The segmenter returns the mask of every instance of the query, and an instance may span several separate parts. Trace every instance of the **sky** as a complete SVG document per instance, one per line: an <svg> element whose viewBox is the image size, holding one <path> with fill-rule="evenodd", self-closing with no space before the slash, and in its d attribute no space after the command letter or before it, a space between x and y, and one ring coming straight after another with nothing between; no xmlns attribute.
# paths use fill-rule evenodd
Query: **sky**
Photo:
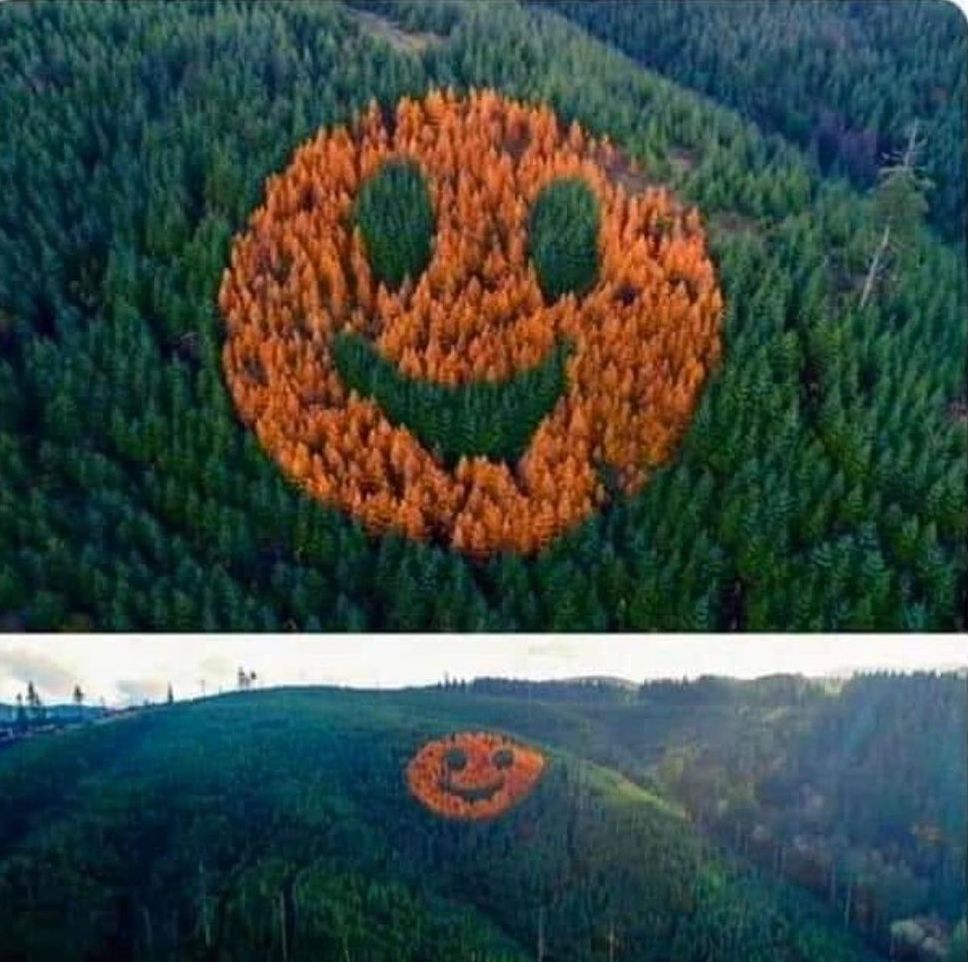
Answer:
<svg viewBox="0 0 968 962"><path fill-rule="evenodd" d="M75 684L80 684L88 702L117 706L163 699L170 682L176 698L192 697L234 688L239 667L257 673L257 686L321 684L371 688L392 688L435 683L447 676L468 679L485 675L539 680L591 675L620 677L635 682L657 678L690 678L711 673L746 679L781 672L820 676L876 669L908 670L968 668L968 638L947 636L806 635L706 636L537 635L419 636L220 636L216 635L68 637L64 636L0 636L0 702L12 702L31 680L46 703L69 700Z"/></svg>

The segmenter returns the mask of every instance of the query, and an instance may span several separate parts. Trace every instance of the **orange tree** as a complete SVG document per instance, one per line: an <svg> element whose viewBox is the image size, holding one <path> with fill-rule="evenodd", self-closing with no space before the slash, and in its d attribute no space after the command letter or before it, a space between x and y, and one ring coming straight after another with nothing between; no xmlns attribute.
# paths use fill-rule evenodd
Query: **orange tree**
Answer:
<svg viewBox="0 0 968 962"><path fill-rule="evenodd" d="M229 331L223 361L238 412L286 473L312 495L358 516L373 531L396 529L416 539L434 538L475 556L503 550L531 553L594 511L608 496L603 469L623 492L635 492L670 455L688 423L706 377L719 358L722 299L697 214L683 210L663 188L631 195L613 174L620 160L610 143L589 138L578 124L562 125L548 107L524 105L485 89L463 97L440 91L398 102L391 124L375 103L351 126L323 132L300 148L283 174L269 178L265 201L235 243L219 296Z"/></svg>
<svg viewBox="0 0 968 962"><path fill-rule="evenodd" d="M413 796L433 812L446 817L466 819L485 819L501 814L532 791L540 778L546 764L544 756L535 749L513 742L507 737L487 732L461 732L429 742L422 747L408 764L406 774L408 786Z"/></svg>
<svg viewBox="0 0 968 962"><path fill-rule="evenodd" d="M840 181L825 181L812 158L605 48L554 12L514 4L426 4L398 0L382 9L412 29L441 36L420 53L392 48L344 4L2 5L0 98L11 133L0 153L0 624L16 630L866 630L963 629L966 595L965 254L921 230L910 249L899 251L890 282L859 312L857 281L879 239L870 204ZM375 97L391 147L401 97L421 97L436 83L462 91L495 87L508 97L554 105L554 136L566 141L576 119L589 139L607 134L622 148L598 166L636 205L657 204L660 191L642 189L660 181L700 210L725 302L720 335L727 348L715 374L706 372L700 399L673 454L658 468L643 461L646 478L629 496L621 456L631 422L613 417L604 437L591 377L616 385L604 400L632 408L632 421L661 412L661 378L638 372L624 397L623 364L586 363L564 333L533 325L514 341L510 359L466 335L456 358L448 341L423 343L421 329L454 330L488 310L524 320L530 305L559 311L574 294L576 307L594 308L611 244L606 206L580 171L554 179L569 183L576 176L595 196L595 282L545 304L538 192L511 198L524 250L513 283L441 293L456 264L488 239L463 229L460 249L433 193L442 180L424 159L395 151L345 201L348 218L359 223L364 264L379 277L364 227L396 208L380 190L361 205L365 186L407 158L417 166L401 206L417 203L424 183L431 213L409 240L404 268L413 277L370 298L424 312L418 325L404 315L377 331L341 319L330 344L357 337L367 353L355 385L334 354L308 347L295 316L287 338L266 323L263 350L298 361L325 389L299 375L260 392L259 377L280 372L255 356L234 374L230 390L283 411L262 420L287 441L274 455L229 392L218 291L235 239L266 196L266 177L287 167L294 145L348 122ZM586 520L570 528L543 503L547 429L573 391L577 410L610 458L597 463L591 508L562 482L561 510ZM359 435L302 437L303 425L331 405L331 380L387 418ZM543 551L495 551L482 563L452 548L457 531L474 552L498 542L503 502L497 489L529 495L536 510L514 516L529 544L553 539ZM424 466L450 480L426 500L467 496L441 525L439 511L403 494L411 470L425 478ZM960 65L964 46L931 5L919 6L939 53ZM874 116L891 116L899 80L864 85ZM317 458L344 499L359 499L359 510L309 488ZM577 244L557 254L582 264L580 203L562 221ZM550 367L546 385L511 403L519 379ZM904 12L884 15L899 40L885 50L910 48ZM358 304L354 268L340 261L345 304ZM473 156L467 164L465 202L479 194ZM318 291L324 310L340 298L337 279ZM716 18L744 22L741 8L722 4ZM435 285L427 307L419 283L430 274ZM311 257L306 278L331 268ZM386 491L387 461L402 481ZM560 383L553 348L568 356ZM916 73L941 76L935 60ZM484 365L462 374L460 358ZM512 172L523 145L511 142ZM712 50L723 32L702 35ZM964 103L963 83L947 105Z"/></svg>

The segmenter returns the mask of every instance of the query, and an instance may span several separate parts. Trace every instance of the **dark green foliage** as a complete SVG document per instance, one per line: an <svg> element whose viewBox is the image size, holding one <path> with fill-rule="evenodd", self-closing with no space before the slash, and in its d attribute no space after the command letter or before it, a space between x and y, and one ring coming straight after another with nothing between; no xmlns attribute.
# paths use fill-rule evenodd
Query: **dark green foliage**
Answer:
<svg viewBox="0 0 968 962"><path fill-rule="evenodd" d="M499 769L506 769L511 767L514 762L514 753L512 749L508 748L501 748L494 753L493 762L494 766Z"/></svg>
<svg viewBox="0 0 968 962"><path fill-rule="evenodd" d="M365 247L374 276L392 289L398 288L406 276L415 282L429 263L435 226L430 196L424 175L417 164L411 161L389 161L361 187L355 206L355 217L362 233Z"/></svg>
<svg viewBox="0 0 968 962"><path fill-rule="evenodd" d="M466 753L463 749L453 748L444 753L444 762L449 769L455 771L461 771L466 767L467 761L467 757Z"/></svg>
<svg viewBox="0 0 968 962"><path fill-rule="evenodd" d="M547 301L555 301L565 293L583 294L594 284L598 269L598 241L599 219L598 203L591 190L580 178L569 178L556 181L544 187L535 200L529 221L529 251L534 263L542 291Z"/></svg>
<svg viewBox="0 0 968 962"><path fill-rule="evenodd" d="M964 851L968 833L964 797L968 784L968 760L963 749L968 713L964 678L923 674L906 678L878 675L853 679L837 693L820 684L767 692L764 682L758 707L742 685L704 710L717 719L688 750L667 753L658 766L663 782L719 839L769 870L779 851L785 851L784 874L847 912L847 901L859 897L875 908L858 912L849 922L886 953L890 945L889 921L922 913L938 913L953 925L963 912L966 894ZM646 705L654 696L647 685L640 695ZM937 829L937 837L919 836L921 829ZM774 722L780 709L784 721Z"/></svg>
<svg viewBox="0 0 968 962"><path fill-rule="evenodd" d="M392 423L407 427L429 450L437 452L447 464L454 464L463 456L483 455L494 460L516 461L530 442L535 429L559 399L566 385L567 345L557 345L540 364L503 382L479 382L456 386L434 384L402 375L394 364L382 357L370 341L357 334L342 333L334 337L331 348L336 367L345 383L363 396L375 399Z"/></svg>
<svg viewBox="0 0 968 962"><path fill-rule="evenodd" d="M956 930L950 947L947 962L960 962L968 957L968 927L964 918L963 918Z"/></svg>
<svg viewBox="0 0 968 962"><path fill-rule="evenodd" d="M960 244L965 241L965 149L968 96L966 65L968 38L964 13L946 0L877 0L861 3L837 2L810 3L803 0L753 0L626 3L568 0L547 5L651 68L736 109L767 130L776 131L806 149L824 174L847 175L857 186L870 187L883 154L903 148L911 121L919 120L926 136L925 167L935 187L931 195L932 220L940 232Z"/></svg>
<svg viewBox="0 0 968 962"><path fill-rule="evenodd" d="M918 227L868 311L856 311L865 269L878 238L874 206L782 140L636 66L559 15L509 4L391 4L384 8L410 29L441 33L441 42L420 53L396 49L351 10L335 4L50 4L0 4L0 98L5 134L0 167L0 621L18 626L80 616L104 630L342 630L953 629L965 626L968 434L959 405L966 401L966 260ZM365 536L355 523L298 492L237 419L224 385L220 356L224 333L215 298L231 240L261 200L266 177L283 169L300 141L366 107L450 84L457 90L493 85L509 96L550 103L562 118L605 135L704 213L726 298L724 355L677 456L636 497L623 499L531 560L504 556L478 565L432 545ZM881 12L878 49L910 61L929 34ZM964 55L958 36L933 30L923 76L962 97L939 64ZM887 68L851 85L885 116L895 115L896 71ZM964 138L924 129L954 165L964 163ZM809 12L859 7L825 2L802 7ZM780 82L769 70L759 90ZM784 77L801 58L784 60Z"/></svg>
<svg viewBox="0 0 968 962"><path fill-rule="evenodd" d="M894 165L881 171L881 181L875 194L875 211L880 224L890 225L895 247L910 239L912 231L920 222L927 208L927 204L924 198L925 186L923 179L918 176L915 167Z"/></svg>
<svg viewBox="0 0 968 962"><path fill-rule="evenodd" d="M560 962L606 962L610 929L620 939L625 962L872 962L873 958L820 903L779 883L768 884L706 844L675 805L566 749L568 723L582 730L582 711L455 692L365 693L302 690L238 695L145 711L114 722L14 745L0 754L0 950L4 962L38 962L175 959L276 962L350 958L387 962L522 962L533 957L541 915L548 955ZM426 739L481 726L497 727L516 738L541 728L550 762L535 791L502 817L475 824L436 818L407 796L404 765Z"/></svg>
<svg viewBox="0 0 968 962"><path fill-rule="evenodd" d="M693 682L652 682L633 690L604 683L535 683L484 679L471 685L473 695L515 699L529 737L553 739L681 802L705 833L770 876L780 875L831 904L833 911L886 955L891 947L890 922L917 915L939 915L950 928L963 915L966 896L966 865L968 765L964 744L968 715L968 691L963 676L922 674L905 677L878 673L839 683L776 675L751 682L706 677ZM554 708L553 714L527 717L534 703Z"/></svg>

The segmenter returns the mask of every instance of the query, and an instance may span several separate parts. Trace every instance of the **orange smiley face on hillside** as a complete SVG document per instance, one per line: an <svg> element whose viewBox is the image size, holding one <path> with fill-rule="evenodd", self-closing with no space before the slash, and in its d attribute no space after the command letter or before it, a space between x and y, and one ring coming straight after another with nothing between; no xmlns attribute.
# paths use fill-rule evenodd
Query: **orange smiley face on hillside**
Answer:
<svg viewBox="0 0 968 962"><path fill-rule="evenodd" d="M223 363L236 408L270 455L306 492L359 518L371 531L399 530L417 539L433 539L478 557L497 551L534 552L597 509L613 491L635 492L671 454L687 426L707 376L720 357L721 295L697 214L685 211L661 188L630 194L628 168L611 145L588 138L576 124L564 128L549 108L525 106L487 91L461 98L434 92L421 101L402 100L389 123L375 105L352 126L322 133L299 149L284 174L269 179L265 202L234 245L219 297L228 330ZM434 228L426 268L395 288L375 279L369 248L355 216L356 198L382 171L406 162L425 178ZM597 203L595 278L581 290L550 298L536 267L528 227L543 190L560 182L581 183ZM472 451L453 459L444 458L399 411L410 409L431 425L444 407L433 398L459 398L483 384L494 385L491 421L496 435L522 425L511 395L527 406L529 385L538 384L548 397L519 453L508 461ZM339 351L348 337L369 346L378 364L391 371L404 408L381 402L380 392L349 384ZM560 358L561 383L549 394L554 358Z"/></svg>
<svg viewBox="0 0 968 962"><path fill-rule="evenodd" d="M427 743L408 764L406 775L410 791L419 801L436 814L451 818L472 819L490 818L502 813L531 792L540 778L545 766L544 756L535 749L519 744L503 736L485 732L463 732Z"/></svg>

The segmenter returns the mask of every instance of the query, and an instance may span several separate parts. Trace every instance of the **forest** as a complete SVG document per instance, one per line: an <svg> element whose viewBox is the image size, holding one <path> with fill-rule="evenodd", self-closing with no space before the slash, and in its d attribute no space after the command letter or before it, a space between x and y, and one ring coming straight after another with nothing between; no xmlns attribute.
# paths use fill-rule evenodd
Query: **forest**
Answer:
<svg viewBox="0 0 968 962"><path fill-rule="evenodd" d="M632 691L607 684L541 685L484 679L469 686L472 693L553 703L581 713L584 729L578 738L560 735L581 752L683 805L701 831L761 870L799 885L828 903L844 925L853 928L884 953L901 953L905 921L946 919L948 932L964 913L966 821L968 690L963 674L897 676L884 673L861 676L845 682L778 676L745 683L710 676L691 683L654 682Z"/></svg>
<svg viewBox="0 0 968 962"><path fill-rule="evenodd" d="M966 141L964 15L955 4L943 0L806 4L791 0L766 3L744 0L725 4L710 0L637 4L552 0L547 4L642 64L735 109L767 130L781 135L806 150L823 173L846 177L863 189L875 183L882 153L901 147L914 120L926 125L924 172L934 185L930 197L931 221L948 240L963 241L965 228Z"/></svg>
<svg viewBox="0 0 968 962"><path fill-rule="evenodd" d="M620 5L211 3L51 4L1 5L0 169L0 629L89 631L963 630L968 603L965 247L958 215L964 211L965 27L950 4L769 5L644 4L640 31ZM613 329L646 331L627 340L637 375L551 325L535 325L511 368L480 345L509 390L460 382L477 361L445 339L418 363L403 333L373 341L364 316L342 322L336 368L290 343L318 344L320 307L277 336L272 370L233 350L243 345L219 295L249 231L274 229L265 212L302 149L374 116L386 123L404 103L468 102L480 95L556 118L547 129L565 145L608 144L595 195L507 196L505 173L465 194L475 217L486 199L525 226L528 266L517 285L539 318L614 295ZM464 265L489 236L473 227L426 241L427 204L440 196L399 171L360 194L340 271L321 259L323 308L339 297L339 278L379 272L375 300L420 304L419 269L445 292L452 276L434 264ZM608 280L607 199L614 194L655 228L627 247L646 258L630 289ZM649 335L643 298L692 318L705 350L697 361L686 338ZM250 264L259 298L301 279L265 248ZM325 430L333 390L369 412L345 432ZM292 209L293 224L315 223L328 202L311 190ZM453 302L480 306L491 299L484 266ZM690 261L653 271L680 232L692 238ZM649 204L681 204L681 227L650 221ZM397 250L382 239L402 212L416 226ZM589 425L562 419L595 389ZM588 235L599 224L599 263L589 259ZM561 425L592 440L563 447ZM458 343L485 315L466 314Z"/></svg>
<svg viewBox="0 0 968 962"><path fill-rule="evenodd" d="M965 764L966 678L953 675L873 675L836 682L785 676L744 683L715 678L641 685L529 683L495 679L395 692L306 689L247 691L111 714L61 733L29 737L0 752L0 957L5 962L58 960L247 959L453 960L487 962L626 959L653 962L869 962L889 958L921 962L960 962L964 951ZM463 779L460 798L432 773L442 760ZM486 789L498 769L509 779L505 788Z"/></svg>

